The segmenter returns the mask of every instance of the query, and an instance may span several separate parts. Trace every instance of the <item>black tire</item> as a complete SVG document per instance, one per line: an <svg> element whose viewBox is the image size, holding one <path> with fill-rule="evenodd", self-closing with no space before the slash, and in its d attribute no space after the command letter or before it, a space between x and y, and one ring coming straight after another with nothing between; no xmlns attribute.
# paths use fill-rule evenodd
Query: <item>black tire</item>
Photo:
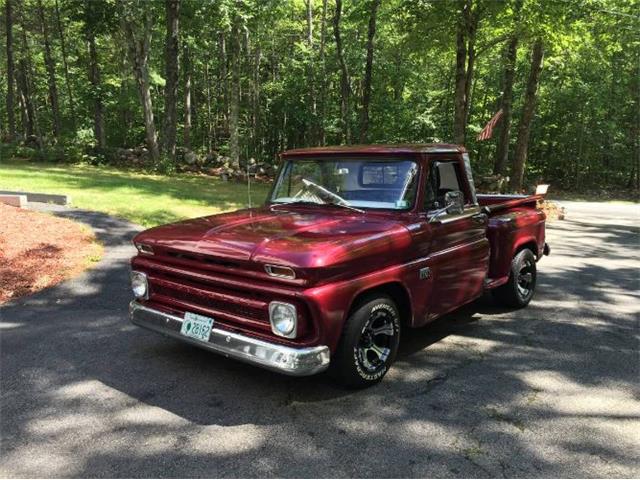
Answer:
<svg viewBox="0 0 640 480"><path fill-rule="evenodd" d="M493 290L493 296L496 301L501 304L509 307L520 308L527 306L533 297L535 292L537 274L536 267L536 258L533 252L529 249L524 249L515 255L512 261L509 278L507 283Z"/></svg>
<svg viewBox="0 0 640 480"><path fill-rule="evenodd" d="M398 309L394 301L386 295L376 295L365 298L358 303L347 320L337 349L331 360L330 373L339 383L348 388L365 388L380 382L389 369L396 356L400 339L401 321Z"/></svg>

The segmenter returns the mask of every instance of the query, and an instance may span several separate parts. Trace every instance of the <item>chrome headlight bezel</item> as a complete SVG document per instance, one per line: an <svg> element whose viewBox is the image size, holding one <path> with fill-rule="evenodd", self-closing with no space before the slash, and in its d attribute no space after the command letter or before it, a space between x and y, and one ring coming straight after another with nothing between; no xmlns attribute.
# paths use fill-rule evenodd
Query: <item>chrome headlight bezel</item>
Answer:
<svg viewBox="0 0 640 480"><path fill-rule="evenodd" d="M147 300L149 297L149 287L148 278L146 274L142 272L136 271L132 271L130 276L131 282L131 286L133 294L136 299L142 299Z"/></svg>
<svg viewBox="0 0 640 480"><path fill-rule="evenodd" d="M154 253L153 249L150 245L139 243L135 243L135 246L139 253L144 254L150 255L154 255Z"/></svg>
<svg viewBox="0 0 640 480"><path fill-rule="evenodd" d="M277 335L282 337L291 339L296 338L298 327L297 309L295 305L289 303L277 301L273 301L269 303L269 316L272 332ZM278 318L278 316L283 314L287 315L287 319ZM288 328L283 326L283 321L289 323Z"/></svg>

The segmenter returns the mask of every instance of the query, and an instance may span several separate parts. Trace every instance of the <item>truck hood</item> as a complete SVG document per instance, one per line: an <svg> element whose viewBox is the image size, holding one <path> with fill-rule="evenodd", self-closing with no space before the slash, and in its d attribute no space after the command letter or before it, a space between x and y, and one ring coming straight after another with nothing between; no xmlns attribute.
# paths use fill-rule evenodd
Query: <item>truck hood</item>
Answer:
<svg viewBox="0 0 640 480"><path fill-rule="evenodd" d="M411 235L401 222L383 215L345 211L337 209L298 208L289 210L279 207L253 209L193 219L152 228L137 235L133 241L158 248L166 248L232 260L256 262L281 265L297 268L318 268L357 263L362 266L361 259L374 257L376 268L397 260L399 255L411 244Z"/></svg>

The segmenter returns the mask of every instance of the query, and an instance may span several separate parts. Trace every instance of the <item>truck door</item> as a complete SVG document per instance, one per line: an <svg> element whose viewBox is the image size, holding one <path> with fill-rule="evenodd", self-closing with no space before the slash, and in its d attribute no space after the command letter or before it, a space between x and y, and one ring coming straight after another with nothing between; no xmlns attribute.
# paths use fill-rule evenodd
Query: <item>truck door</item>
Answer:
<svg viewBox="0 0 640 480"><path fill-rule="evenodd" d="M424 210L429 231L427 238L428 265L431 271L433 285L428 314L428 318L439 316L475 299L482 294L489 258L489 242L486 235L488 220L486 215L481 212L476 200L472 182L459 157L448 158L434 155L431 160L429 173L425 187ZM461 212L435 214L445 208L445 195L452 191L462 192L464 206Z"/></svg>

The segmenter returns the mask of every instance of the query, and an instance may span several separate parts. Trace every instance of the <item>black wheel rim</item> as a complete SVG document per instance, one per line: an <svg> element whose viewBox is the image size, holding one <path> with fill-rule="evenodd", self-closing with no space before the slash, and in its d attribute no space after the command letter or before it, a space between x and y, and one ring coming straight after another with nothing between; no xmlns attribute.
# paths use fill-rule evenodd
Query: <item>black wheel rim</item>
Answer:
<svg viewBox="0 0 640 480"><path fill-rule="evenodd" d="M361 366L367 373L375 373L381 370L385 366L390 354L396 332L393 318L390 312L383 309L372 312L367 322L362 331L357 348L358 359Z"/></svg>
<svg viewBox="0 0 640 480"><path fill-rule="evenodd" d="M528 298L531 294L533 290L535 279L535 265L532 260L526 260L521 266L517 276L517 287L519 295L524 299Z"/></svg>

